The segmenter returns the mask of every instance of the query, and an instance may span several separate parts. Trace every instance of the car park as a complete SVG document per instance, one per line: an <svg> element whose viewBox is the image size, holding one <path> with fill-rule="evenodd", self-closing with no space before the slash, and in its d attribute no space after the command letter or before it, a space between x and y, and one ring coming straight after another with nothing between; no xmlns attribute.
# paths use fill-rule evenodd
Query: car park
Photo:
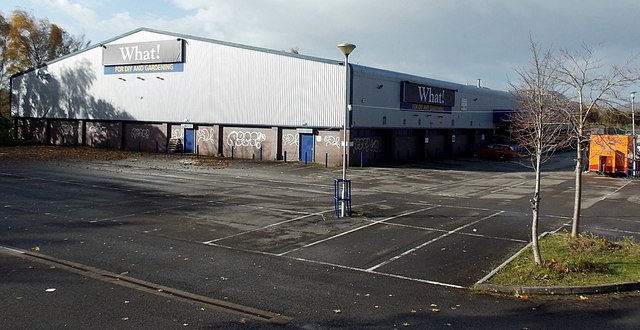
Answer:
<svg viewBox="0 0 640 330"><path fill-rule="evenodd" d="M478 146L473 149L473 153L474 157L488 158L493 159L505 160L513 158L516 156L516 153L511 146L504 144L490 144L485 146Z"/></svg>

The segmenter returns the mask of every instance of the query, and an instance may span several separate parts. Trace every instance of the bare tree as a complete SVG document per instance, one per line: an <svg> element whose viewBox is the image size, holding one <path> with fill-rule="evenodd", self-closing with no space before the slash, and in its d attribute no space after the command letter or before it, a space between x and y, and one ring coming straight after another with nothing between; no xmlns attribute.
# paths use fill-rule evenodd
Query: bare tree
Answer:
<svg viewBox="0 0 640 330"><path fill-rule="evenodd" d="M631 58L621 66L615 65L605 66L601 60L596 58L593 48L585 45L580 51L574 52L562 50L556 60L558 83L565 88L565 94L572 102L563 109L570 118L573 129L573 137L576 144L574 208L572 218L572 226L571 235L575 238L579 232L582 195L582 172L586 149L589 141L588 132L590 118L599 108L604 109L609 108L620 101L620 95L621 91L640 80L638 69L632 67L635 57Z"/></svg>
<svg viewBox="0 0 640 330"><path fill-rule="evenodd" d="M557 84L555 76L557 63L553 54L552 50L542 50L538 44L530 40L530 48L532 56L530 67L517 69L518 82L511 85L513 94L518 105L519 109L512 114L511 118L514 139L521 145L530 158L532 167L535 172L535 185L533 195L530 201L532 213L531 235L532 249L535 264L541 264L542 260L538 243L538 228L541 197L541 190L542 164L550 158L555 149L559 147L566 139L567 122L560 110L566 101L561 92L556 90Z"/></svg>

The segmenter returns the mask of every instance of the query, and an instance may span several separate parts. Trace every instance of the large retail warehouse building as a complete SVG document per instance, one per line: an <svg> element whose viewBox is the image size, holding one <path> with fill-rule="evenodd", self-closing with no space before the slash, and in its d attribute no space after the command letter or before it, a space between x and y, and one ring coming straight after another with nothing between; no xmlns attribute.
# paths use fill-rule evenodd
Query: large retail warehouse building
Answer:
<svg viewBox="0 0 640 330"><path fill-rule="evenodd" d="M272 160L298 160L339 165L342 161L343 126L347 117L347 138L351 165L398 161L410 161L470 153L474 145L493 142L500 129L499 115L513 108L512 99L507 93L474 86L457 84L356 65L348 65L349 76L343 62L234 44L190 36L142 28L11 77L11 111L14 118L17 137L59 145L80 145L160 152L181 142L184 152Z"/></svg>

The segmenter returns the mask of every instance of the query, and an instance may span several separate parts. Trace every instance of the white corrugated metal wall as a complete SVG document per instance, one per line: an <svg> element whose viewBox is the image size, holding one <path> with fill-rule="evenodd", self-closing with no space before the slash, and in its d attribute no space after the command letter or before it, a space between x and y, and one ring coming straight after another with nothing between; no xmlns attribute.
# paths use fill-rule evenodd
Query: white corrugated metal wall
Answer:
<svg viewBox="0 0 640 330"><path fill-rule="evenodd" d="M182 122L232 124L237 125L335 127L341 126L344 106L344 68L334 63L310 60L304 57L233 46L202 39L185 39L184 72L116 74L104 74L102 63L102 47L96 47L51 63L47 67L48 76L46 81L36 77L36 71L32 71L14 79L14 93L22 101L27 89L39 84L38 92L50 95L46 99L50 103L31 114L25 113L23 109L15 115L36 117L125 120L130 119L153 122ZM112 41L104 45L173 39L177 36L143 30ZM58 111L45 111L46 107L57 107ZM29 81L29 86L21 83Z"/></svg>

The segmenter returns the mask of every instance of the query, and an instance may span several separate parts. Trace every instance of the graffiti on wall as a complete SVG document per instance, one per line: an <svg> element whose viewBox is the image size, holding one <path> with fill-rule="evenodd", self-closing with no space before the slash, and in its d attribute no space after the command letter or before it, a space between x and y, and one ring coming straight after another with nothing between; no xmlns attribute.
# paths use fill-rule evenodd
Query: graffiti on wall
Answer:
<svg viewBox="0 0 640 330"><path fill-rule="evenodd" d="M89 127L89 133L90 137L95 138L105 138L107 135L107 128L106 126L98 125L94 125Z"/></svg>
<svg viewBox="0 0 640 330"><path fill-rule="evenodd" d="M336 136L324 136L323 139L325 143L325 146L329 147L330 146L334 146L339 148L341 146L340 143L340 138Z"/></svg>
<svg viewBox="0 0 640 330"><path fill-rule="evenodd" d="M181 128L173 128L171 132L171 137L173 138L177 138L181 139L183 138L184 130Z"/></svg>
<svg viewBox="0 0 640 330"><path fill-rule="evenodd" d="M62 134L67 136L72 135L73 135L74 127L73 125L65 124L61 124L60 126L60 130Z"/></svg>
<svg viewBox="0 0 640 330"><path fill-rule="evenodd" d="M256 131L231 131L228 135L226 141L227 145L237 147L249 147L262 148L262 142L266 141L266 136L264 133Z"/></svg>
<svg viewBox="0 0 640 330"><path fill-rule="evenodd" d="M215 142L215 132L213 128L204 128L202 129L198 129L197 134L198 139L201 141L206 142Z"/></svg>
<svg viewBox="0 0 640 330"><path fill-rule="evenodd" d="M299 134L297 133L295 134L284 134L282 137L284 147L285 146L294 146L292 145L298 146L299 144Z"/></svg>
<svg viewBox="0 0 640 330"><path fill-rule="evenodd" d="M379 141L376 139L370 138L366 137L368 138L355 138L353 142L354 142L354 148L356 151L367 152L379 152L380 147L379 146Z"/></svg>
<svg viewBox="0 0 640 330"><path fill-rule="evenodd" d="M150 136L150 129L146 128L134 128L132 129L131 130L131 137L134 139L146 139L148 140Z"/></svg>
<svg viewBox="0 0 640 330"><path fill-rule="evenodd" d="M45 131L43 128L39 127L35 127L32 131L34 133L32 133L34 138L40 141L43 141L45 138Z"/></svg>

